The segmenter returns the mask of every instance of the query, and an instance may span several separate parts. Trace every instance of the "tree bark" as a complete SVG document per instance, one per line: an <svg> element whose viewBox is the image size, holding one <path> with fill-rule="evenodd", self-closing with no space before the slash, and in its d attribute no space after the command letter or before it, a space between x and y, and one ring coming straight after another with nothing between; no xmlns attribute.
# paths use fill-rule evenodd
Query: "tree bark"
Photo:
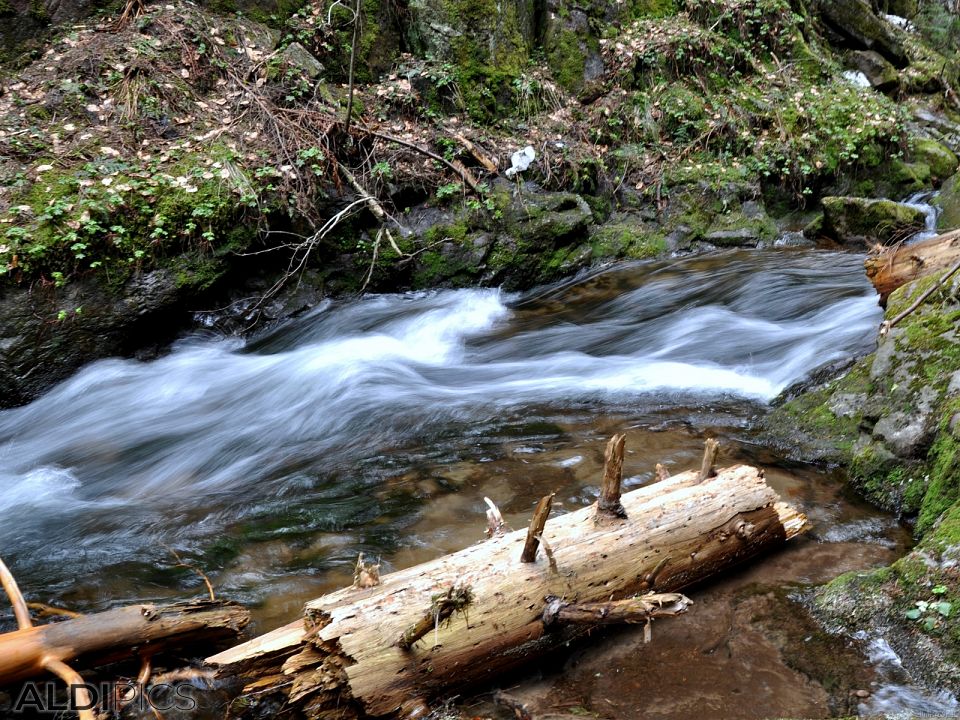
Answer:
<svg viewBox="0 0 960 720"><path fill-rule="evenodd" d="M258 716L280 706L307 718L352 718L420 712L427 700L487 681L502 672L516 668L586 632L582 627L546 627L542 616L550 598L578 603L607 603L631 597L642 590L673 592L718 574L803 532L807 520L801 513L781 502L756 468L737 465L701 482L699 471L683 473L621 496L627 518L596 523L597 505L550 519L542 533L554 562L542 557L531 563L519 562L526 531L513 532L427 563L383 576L381 585L364 590L346 588L307 603L304 618L254 640L206 659L219 676L243 679L247 685L231 716ZM437 619L418 643L400 642L406 631L419 627L432 612ZM469 600L439 619L447 599L455 595Z"/></svg>
<svg viewBox="0 0 960 720"><path fill-rule="evenodd" d="M865 262L866 274L880 295L880 302L885 305L887 299L891 293L901 286L921 277L950 268L960 260L960 230L955 230L918 243L886 249L879 254L868 258Z"/></svg>
<svg viewBox="0 0 960 720"><path fill-rule="evenodd" d="M249 612L235 603L197 601L161 606L146 604L120 608L47 625L34 626L0 635L0 685L6 685L45 674L50 663L68 663L79 659L84 662L109 662L146 655L168 647L179 647L192 643L234 637L249 621Z"/></svg>

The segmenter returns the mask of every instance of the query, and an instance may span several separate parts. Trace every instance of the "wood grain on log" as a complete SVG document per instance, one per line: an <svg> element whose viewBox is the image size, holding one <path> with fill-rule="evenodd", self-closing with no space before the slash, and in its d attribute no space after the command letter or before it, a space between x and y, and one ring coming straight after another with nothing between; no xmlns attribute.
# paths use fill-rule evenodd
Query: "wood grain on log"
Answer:
<svg viewBox="0 0 960 720"><path fill-rule="evenodd" d="M409 697L433 697L483 682L565 643L585 630L545 628L542 615L548 595L579 603L606 602L631 597L653 580L657 592L674 592L722 572L801 533L807 522L801 513L781 502L756 468L736 465L701 483L698 471L683 473L623 495L621 499L629 519L615 524L595 524L595 506L553 518L543 531L560 572L552 572L546 558L532 563L518 562L527 531L513 532L430 562L383 576L381 586L364 590L346 588L307 603L304 619L207 659L220 675L246 679L244 707L270 696L309 718L347 718L395 714ZM470 606L451 615L408 651L397 646L397 637L421 619L437 595L456 587L470 589Z"/></svg>
<svg viewBox="0 0 960 720"><path fill-rule="evenodd" d="M867 258L865 265L866 274L880 295L881 304L885 304L890 294L898 288L914 280L949 268L960 260L960 230L955 230L917 243L888 248L873 256Z"/></svg>

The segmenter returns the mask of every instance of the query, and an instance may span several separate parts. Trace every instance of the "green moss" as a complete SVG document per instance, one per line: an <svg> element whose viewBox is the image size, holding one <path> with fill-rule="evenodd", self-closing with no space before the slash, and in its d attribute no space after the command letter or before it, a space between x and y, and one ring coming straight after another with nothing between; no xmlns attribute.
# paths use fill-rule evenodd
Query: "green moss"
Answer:
<svg viewBox="0 0 960 720"><path fill-rule="evenodd" d="M951 430L950 425L954 414L960 411L960 401L953 401L949 406L940 427L938 436L928 455L928 462L930 469L927 490L923 498L914 533L921 537L929 531L940 517L944 513L960 499L960 453L958 453L958 441Z"/></svg>
<svg viewBox="0 0 960 720"><path fill-rule="evenodd" d="M876 506L888 511L909 514L916 513L925 488L920 471L915 469L912 473L902 459L896 457L881 445L873 443L860 450L852 459L849 470L851 484L862 496Z"/></svg>
<svg viewBox="0 0 960 720"><path fill-rule="evenodd" d="M586 36L561 26L556 22L545 44L545 51L547 63L555 79L563 88L572 93L578 93L583 87L587 56L583 44L590 44L595 52L599 49L596 39L591 36Z"/></svg>
<svg viewBox="0 0 960 720"><path fill-rule="evenodd" d="M428 244L432 244L445 241L451 241L463 244L469 230L466 219L461 219L453 223L445 225L436 225L429 228L424 234L424 239Z"/></svg>
<svg viewBox="0 0 960 720"><path fill-rule="evenodd" d="M591 235L590 243L593 259L616 258L642 259L656 257L666 252L667 247L663 232L659 230L651 230L639 222L634 223L612 223L601 226Z"/></svg>
<svg viewBox="0 0 960 720"><path fill-rule="evenodd" d="M940 180L944 180L955 173L960 162L955 154L948 148L938 141L926 138L911 138L911 145L912 154L915 160L926 164L930 169L932 176Z"/></svg>
<svg viewBox="0 0 960 720"><path fill-rule="evenodd" d="M529 53L522 32L516 8L513 3L501 3L496 0L439 0L446 18L452 26L464 30L450 40L450 58L466 110L477 121L488 121L501 115L504 106L508 106L512 97L513 85L529 62Z"/></svg>
<svg viewBox="0 0 960 720"><path fill-rule="evenodd" d="M675 0L633 0L630 4L630 9L631 13L634 18L662 18L676 15L679 11L678 2Z"/></svg>
<svg viewBox="0 0 960 720"><path fill-rule="evenodd" d="M228 158L230 150L214 146L201 153L190 153L160 168L138 161L103 160L64 170L52 169L14 194L13 199L16 210L12 212L11 223L0 233L0 267L8 279L22 282L40 277L55 278L59 283L78 273L99 275L111 286L119 287L131 273L162 264L168 259L182 258L182 265L173 268L180 284L206 288L220 275L219 263L211 260L248 245L257 231L241 222L243 208L236 195L212 165L216 158ZM232 166L231 179L242 171ZM250 179L245 178L240 185L250 187Z"/></svg>

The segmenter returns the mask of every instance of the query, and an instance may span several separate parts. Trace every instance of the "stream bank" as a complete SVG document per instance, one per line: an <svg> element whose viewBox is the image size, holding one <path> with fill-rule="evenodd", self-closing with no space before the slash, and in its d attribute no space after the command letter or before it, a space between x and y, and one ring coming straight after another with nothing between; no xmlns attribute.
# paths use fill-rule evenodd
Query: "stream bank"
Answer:
<svg viewBox="0 0 960 720"><path fill-rule="evenodd" d="M866 3L849 0L838 15L831 3L739 2L509 3L501 24L488 21L492 6L438 0L414 3L403 13L387 3L363 3L352 134L342 135L348 96L342 48L351 27L343 8L311 3L270 13L245 5L227 6L149 5L132 23L86 16L94 7L60 2L47 18L86 21L52 33L41 51L14 47L0 93L0 320L0 404L23 404L92 359L159 346L193 323L193 311L233 308L218 329L244 333L330 298L358 292L485 285L524 290L614 260L775 243L815 219L821 197L903 197L943 181L955 168L959 134L950 94L957 80L950 23L944 25L931 0L911 16L915 29L905 31ZM884 68L884 82L852 80L843 73L866 55ZM529 145L536 156L530 168L507 180L512 154ZM38 21L17 1L1 11L27 26ZM869 218L886 227L886 213L903 211L886 205ZM362 202L350 178L379 205ZM380 232L385 209L392 239ZM849 239L827 226L834 242ZM285 298L273 295L286 279Z"/></svg>
<svg viewBox="0 0 960 720"><path fill-rule="evenodd" d="M710 289L739 266L722 252L695 260L685 255L731 247L819 243L850 248L904 238L925 220L894 201L942 184L942 223L957 217L959 125L951 94L958 83L952 22L930 22L936 1L905 9L857 3L756 2L551 4L549 18L517 1L494 27L487 3L430 2L383 22L384 4L366 3L354 134L341 131L347 100L342 50L347 25L315 2L275 19L221 15L188 3L153 7L114 33L111 19L70 28L5 76L0 104L0 233L0 404L25 406L7 416L18 444L48 438L44 426L73 427L68 443L54 438L41 453L6 451L24 465L10 484L16 497L55 503L62 494L98 518L98 503L139 526L149 542L165 536L170 500L219 498L220 484L258 464L244 452L263 440L240 428L211 456L177 428L157 438L149 416L121 429L69 424L87 392L124 417L136 417L143 397L124 410L114 407L115 385L138 387L200 436L213 419L195 420L196 408L236 392L211 380L240 355L250 380L311 368L281 336L293 325L303 328L357 292L488 286L515 291L599 271L611 260L677 257L709 269L697 281ZM833 626L881 634L920 682L956 689L959 636L939 603L957 608L957 300L948 287L845 375L784 404L765 422L766 439L785 455L850 467L854 486L872 502L913 522L918 546L903 558L863 553L864 564L888 563L886 570L852 572L821 591L816 605ZM273 590L278 600L249 595L271 619L335 582L357 548L411 558L469 538L439 522L423 545L397 550L415 508L432 498L463 514L477 497L452 492L489 485L484 471L509 454L493 485L514 499L517 518L528 506L505 479L529 472L523 460L567 432L551 404L524 386L510 388L544 413L532 422L453 419L441 438L465 432L475 447L447 451L405 444L406 402L439 379L442 398L471 393L443 383L444 371L400 352L371 368L375 380L410 380L410 393L384 426L364 427L379 452L360 458L360 489L337 490L357 468L345 460L323 477L315 470L318 414L304 409L292 428L279 423L264 484L283 488L275 506L245 517L234 504L208 511L199 501L180 520L202 528L183 550L222 572L219 582L242 595L252 583ZM638 402L613 415L620 423L706 428L731 415L746 427L763 409L729 402L725 392L766 400L826 360L872 349L867 296L853 329L810 323L825 333L863 332L860 342L807 354L780 377L742 378L733 365L696 371L720 398L700 403L667 390L668 403L694 410L681 419ZM80 588L35 568L32 580L80 607L190 589L190 580L139 545L85 549L90 569L119 569L114 583ZM570 393L583 374L559 349L545 374ZM467 329L486 328L509 305L488 298L459 319ZM188 327L232 335L214 348L169 344ZM380 219L350 183L344 169L393 216L394 245L385 240ZM33 555L54 521L40 511L17 553ZM537 161L512 182L502 178L513 152L530 144ZM144 486L116 496L117 458L129 460ZM113 361L71 374L97 357L163 357L158 365ZM572 470L570 501L587 503L586 476ZM655 376L632 374L615 389L658 386ZM883 15L888 10L910 15L918 29L905 31ZM798 340L786 307L770 326ZM151 463L183 441L185 463ZM921 283L890 298L890 314L922 290ZM250 426L278 412L251 399ZM429 336L428 348L455 353L459 341ZM167 383L143 381L159 368L186 373ZM844 276L853 256L840 254L828 272ZM482 429L504 443L499 455L478 437ZM325 221L353 207L327 235L317 236ZM615 373L594 378L593 389L610 390ZM632 287L607 276L610 298ZM463 454L475 465L437 471ZM643 363L667 373L655 348ZM160 514L127 500L147 494ZM624 340L616 333L600 343L605 354ZM657 298L628 311L646 319ZM359 492L375 493L376 507L358 505ZM283 397L298 408L303 394L299 387ZM678 323L667 345L690 334ZM664 457L646 457L638 478ZM604 413L617 404L614 392L603 396ZM69 529L97 535L98 522ZM349 369L324 367L353 382Z"/></svg>

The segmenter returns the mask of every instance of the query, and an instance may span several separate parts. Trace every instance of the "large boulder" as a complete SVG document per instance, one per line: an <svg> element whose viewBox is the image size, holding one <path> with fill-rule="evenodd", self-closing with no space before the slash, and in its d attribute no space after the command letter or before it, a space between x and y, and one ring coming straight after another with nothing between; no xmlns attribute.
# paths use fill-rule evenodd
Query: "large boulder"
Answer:
<svg viewBox="0 0 960 720"><path fill-rule="evenodd" d="M830 29L840 35L847 44L854 48L877 51L897 67L905 67L909 62L904 46L901 33L890 23L878 16L866 0L822 0L818 6L821 16Z"/></svg>
<svg viewBox="0 0 960 720"><path fill-rule="evenodd" d="M924 214L914 207L884 199L872 199L856 197L824 197L822 201L824 214L821 229L822 234L843 244L865 244L879 242L886 244L904 239L924 228L926 219Z"/></svg>

